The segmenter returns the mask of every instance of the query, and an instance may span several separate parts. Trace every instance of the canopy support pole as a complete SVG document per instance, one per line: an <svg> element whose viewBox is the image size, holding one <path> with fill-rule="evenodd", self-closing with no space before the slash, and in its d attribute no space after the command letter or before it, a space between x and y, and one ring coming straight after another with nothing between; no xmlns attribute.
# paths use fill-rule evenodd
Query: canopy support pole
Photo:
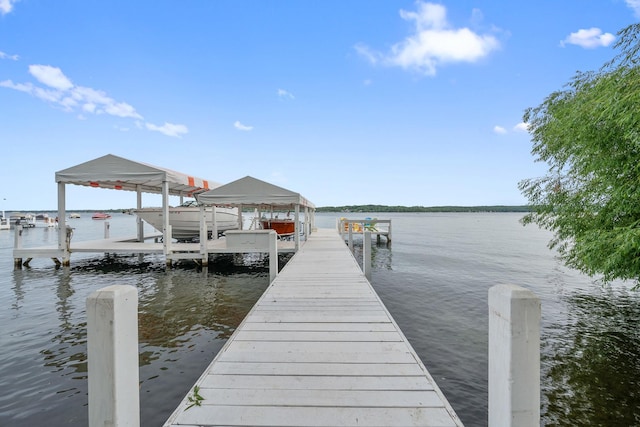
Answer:
<svg viewBox="0 0 640 427"><path fill-rule="evenodd" d="M300 234L299 225L300 209L300 205L296 203L295 208L295 213L294 222L295 220L294 229L295 253L299 250L300 246Z"/></svg>
<svg viewBox="0 0 640 427"><path fill-rule="evenodd" d="M138 241L140 242L144 242L144 227L142 219L140 216L137 216L136 222L137 224L137 231ZM139 211L142 207L142 196L141 187L138 183L138 185L136 185L137 201L136 206Z"/></svg>
<svg viewBox="0 0 640 427"><path fill-rule="evenodd" d="M164 180L162 182L162 192L163 214L163 250L166 261L170 263L168 258L169 246L169 242L171 238L169 215L169 185L168 181Z"/></svg>

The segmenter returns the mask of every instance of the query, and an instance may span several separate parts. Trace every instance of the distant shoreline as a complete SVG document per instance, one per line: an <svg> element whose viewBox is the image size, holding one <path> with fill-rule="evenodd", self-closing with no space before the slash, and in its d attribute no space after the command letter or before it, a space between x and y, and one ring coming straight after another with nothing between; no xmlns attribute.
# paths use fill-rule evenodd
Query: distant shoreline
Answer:
<svg viewBox="0 0 640 427"><path fill-rule="evenodd" d="M317 207L316 212L371 212L439 212L443 213L450 212L521 212L525 213L531 211L530 207L525 205L521 206L494 205L480 206L436 206L432 207L416 206L398 206L376 205L353 205L351 206L341 206Z"/></svg>
<svg viewBox="0 0 640 427"><path fill-rule="evenodd" d="M316 212L341 213L339 212L350 213L369 212L373 213L384 212L394 212L398 213L405 212L413 213L424 212L448 213L457 212L521 212L526 213L531 211L530 206L524 205L519 206L497 205L475 206L434 206L430 207L418 206L399 206L377 205L350 205L346 206L332 206L316 207ZM116 212L128 213L132 209L124 209L70 209L66 210L67 213L72 212L84 213L95 212L107 212L112 213ZM6 210L7 213L17 212L40 213L54 213L58 211L54 209L52 210L20 210L16 211Z"/></svg>

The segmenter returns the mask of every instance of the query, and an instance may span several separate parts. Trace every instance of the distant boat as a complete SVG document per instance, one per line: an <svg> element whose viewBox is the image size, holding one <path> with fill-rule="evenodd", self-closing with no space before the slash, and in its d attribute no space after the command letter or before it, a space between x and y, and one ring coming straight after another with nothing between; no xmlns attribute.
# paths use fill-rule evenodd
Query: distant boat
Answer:
<svg viewBox="0 0 640 427"><path fill-rule="evenodd" d="M18 212L13 212L10 216L9 221L11 226L15 226L20 225L24 228L32 228L36 226L35 214L25 214Z"/></svg>
<svg viewBox="0 0 640 427"><path fill-rule="evenodd" d="M177 207L169 207L169 220L172 230L172 237L178 240L191 240L199 238L200 228L200 208L197 201L190 200ZM227 230L238 229L238 216L237 209L233 208L216 207L216 226L219 233ZM144 208L133 210L135 214L154 227L157 231L162 231L163 227L163 209L159 207L157 208ZM213 227L211 207L205 208L207 229L210 236Z"/></svg>
<svg viewBox="0 0 640 427"><path fill-rule="evenodd" d="M4 212L3 210L2 215L0 218L0 230L8 230L10 229L10 225L9 218L6 217Z"/></svg>
<svg viewBox="0 0 640 427"><path fill-rule="evenodd" d="M97 212L92 215L92 219L97 220L102 220L106 219L111 218L111 215L106 213Z"/></svg>
<svg viewBox="0 0 640 427"><path fill-rule="evenodd" d="M77 219L81 217L82 216L78 213L71 213L69 216L69 218L73 219Z"/></svg>

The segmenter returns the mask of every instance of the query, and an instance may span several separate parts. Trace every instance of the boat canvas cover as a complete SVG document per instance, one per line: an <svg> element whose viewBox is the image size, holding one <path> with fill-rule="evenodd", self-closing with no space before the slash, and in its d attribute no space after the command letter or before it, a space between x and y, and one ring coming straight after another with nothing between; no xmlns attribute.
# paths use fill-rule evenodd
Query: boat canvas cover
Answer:
<svg viewBox="0 0 640 427"><path fill-rule="evenodd" d="M243 205L248 206L255 205L290 206L301 205L299 206L315 209L314 205L298 193L289 190L249 176L245 177L200 194L198 196L198 201L203 204L220 205Z"/></svg>
<svg viewBox="0 0 640 427"><path fill-rule="evenodd" d="M99 158L56 172L55 177L56 182L61 183L88 186L100 188L134 191L162 194L162 181L168 182L169 195L184 195L191 196L220 186L220 184L213 181L206 180L164 168L130 160L110 154Z"/></svg>

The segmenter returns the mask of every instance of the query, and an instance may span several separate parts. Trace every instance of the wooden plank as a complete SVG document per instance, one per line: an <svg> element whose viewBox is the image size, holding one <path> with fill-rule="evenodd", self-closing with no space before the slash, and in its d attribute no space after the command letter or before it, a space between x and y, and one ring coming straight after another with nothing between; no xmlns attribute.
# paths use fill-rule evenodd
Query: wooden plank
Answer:
<svg viewBox="0 0 640 427"><path fill-rule="evenodd" d="M391 322L377 323L363 323L351 322L347 323L325 322L308 323L300 322L275 322L269 323L248 321L243 324L242 330L247 331L340 331L383 332L396 331L395 326Z"/></svg>
<svg viewBox="0 0 640 427"><path fill-rule="evenodd" d="M307 362L289 363L273 363L231 362L219 361L209 369L209 374L228 375L270 375L299 376L304 375L319 376L420 376L425 374L416 363L363 363L359 364L337 363L311 363Z"/></svg>
<svg viewBox="0 0 640 427"><path fill-rule="evenodd" d="M180 425L212 426L235 426L239 425L250 426L315 426L319 427L334 426L356 426L385 427L397 425L408 426L414 425L447 427L456 425L444 408L341 408L319 407L295 407L281 406L277 407L261 406L205 406L194 407L182 414Z"/></svg>
<svg viewBox="0 0 640 427"><path fill-rule="evenodd" d="M282 342L298 341L337 342L345 341L350 342L403 342L402 338L396 331L390 332L368 332L336 331L251 331L242 329L235 338L236 341L259 341Z"/></svg>
<svg viewBox="0 0 640 427"><path fill-rule="evenodd" d="M433 385L423 376L328 376L264 375L205 375L200 384L201 388L212 388L229 389L242 388L251 389L262 388L276 390L286 389L301 390L434 390Z"/></svg>
<svg viewBox="0 0 640 427"><path fill-rule="evenodd" d="M328 350L323 352L295 353L287 352L283 343L279 343L282 347L282 351L274 351L270 352L249 350L241 351L235 350L230 352L226 351L218 354L218 360L223 361L248 362L270 362L293 363L304 361L308 362L331 363L413 363L417 362L410 352L387 352L365 353L356 351L348 352L340 352Z"/></svg>
<svg viewBox="0 0 640 427"><path fill-rule="evenodd" d="M236 405L247 406L273 406L330 407L336 408L355 407L384 408L443 407L437 394L432 390L417 390L413 391L399 390L391 392L387 390L324 390L302 389L293 390L285 389L275 391L269 388L245 389L234 389L202 388L199 393L204 399L201 405L218 406Z"/></svg>
<svg viewBox="0 0 640 427"><path fill-rule="evenodd" d="M314 322L320 322L324 323L333 321L348 322L381 323L388 322L390 318L384 313L376 313L368 315L353 313L342 313L339 315L332 313L306 313L302 312L292 313L280 313L259 312L257 313L252 313L247 319L252 322L301 322L305 323Z"/></svg>

